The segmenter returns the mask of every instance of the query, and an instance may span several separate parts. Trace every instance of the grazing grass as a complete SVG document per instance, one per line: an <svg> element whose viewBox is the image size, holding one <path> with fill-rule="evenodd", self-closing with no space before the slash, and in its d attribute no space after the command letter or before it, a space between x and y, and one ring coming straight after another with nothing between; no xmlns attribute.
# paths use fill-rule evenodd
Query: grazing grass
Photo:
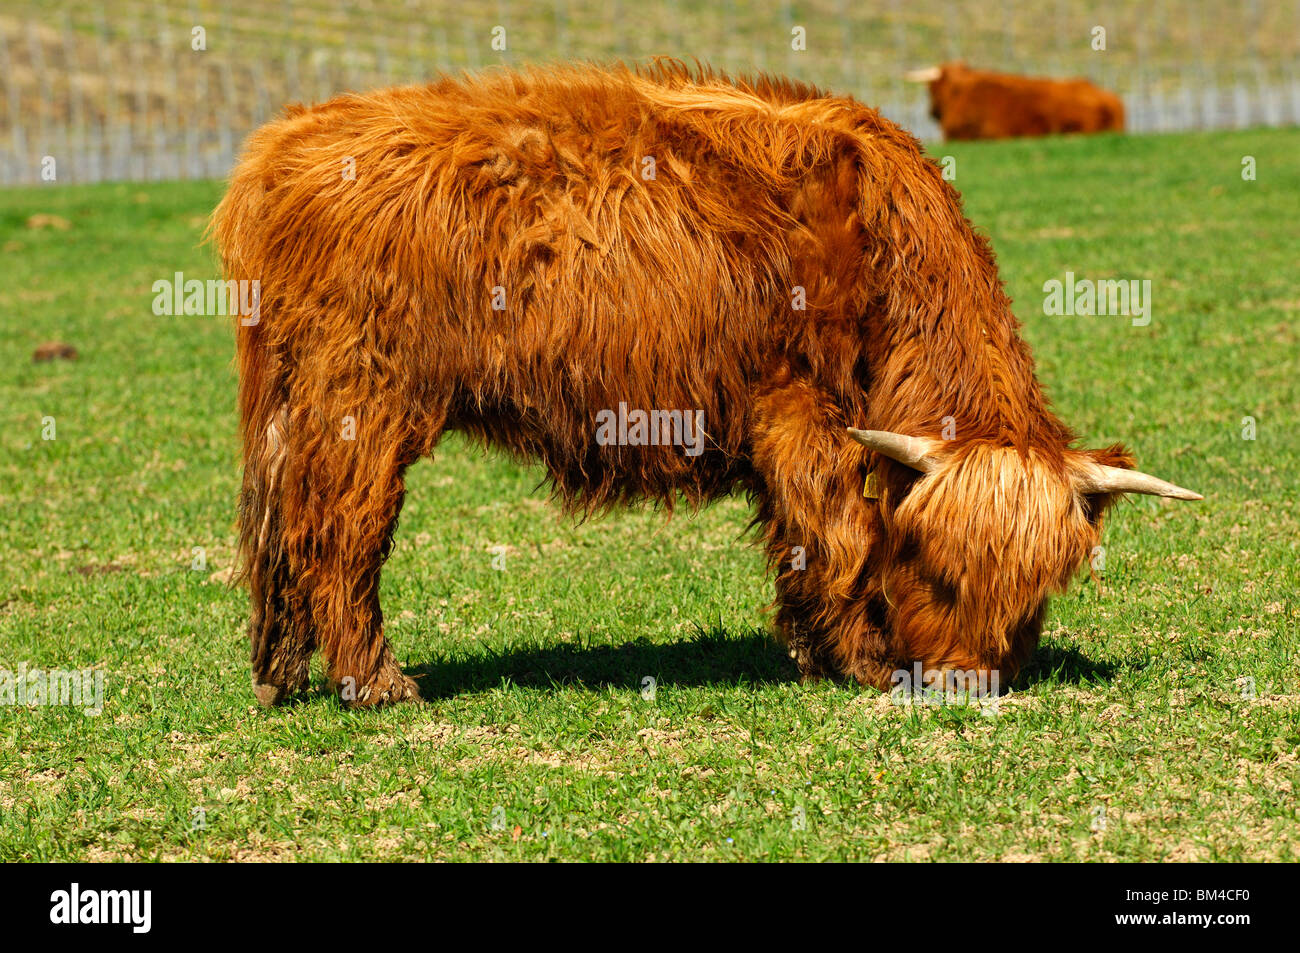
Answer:
<svg viewBox="0 0 1300 953"><path fill-rule="evenodd" d="M1063 416L1092 444L1129 441L1146 469L1206 494L1203 504L1138 498L1114 513L1100 571L1054 602L1038 658L991 714L972 708L899 707L877 692L835 682L802 686L763 626L771 588L742 532L750 513L741 498L668 522L657 512L627 512L573 527L535 489L541 475L448 439L435 462L416 465L382 594L391 638L430 704L354 714L322 692L275 711L256 708L247 681L244 595L221 584L231 562L237 476L231 330L224 319L153 316L151 283L176 271L207 278L216 270L199 237L220 183L47 188L0 192L0 359L0 668L94 669L105 674L104 713L93 718L67 707L0 707L0 859L988 859L1191 860L1297 859L1300 697L1297 579L1300 387L1295 256L1300 244L1300 130L1136 138L1098 138L948 146L971 217L991 235L1044 380ZM1137 328L1125 317L1050 317L1042 314L1043 282L1066 274L1151 280L1152 323ZM51 338L75 345L79 361L32 364L31 350ZM1258 180L1242 181L1242 156L1256 157ZM1243 439L1243 418L1255 419L1256 440ZM493 569L493 547L504 547L504 571Z"/></svg>

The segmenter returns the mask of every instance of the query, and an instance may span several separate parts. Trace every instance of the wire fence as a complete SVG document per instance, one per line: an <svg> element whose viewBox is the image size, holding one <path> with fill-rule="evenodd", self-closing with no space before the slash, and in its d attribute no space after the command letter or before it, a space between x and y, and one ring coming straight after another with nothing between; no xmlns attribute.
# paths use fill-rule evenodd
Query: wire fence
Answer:
<svg viewBox="0 0 1300 953"><path fill-rule="evenodd" d="M1125 101L1130 132L1149 132L1300 124L1300 1L1151 0L1142 4L1108 4L1073 0L883 0L867 4L846 0L747 2L743 0L562 0L453 2L449 0L282 0L199 0L165 3L144 0L8 0L0 19L0 184L206 178L226 175L247 132L279 113L284 103L322 101L342 91L428 81L441 74L492 66L572 60L643 62L656 54L696 59L733 72L781 72L869 102L922 138L936 138L925 88L904 82L904 71L959 58L974 66L1036 75L1085 76L1119 93Z"/></svg>

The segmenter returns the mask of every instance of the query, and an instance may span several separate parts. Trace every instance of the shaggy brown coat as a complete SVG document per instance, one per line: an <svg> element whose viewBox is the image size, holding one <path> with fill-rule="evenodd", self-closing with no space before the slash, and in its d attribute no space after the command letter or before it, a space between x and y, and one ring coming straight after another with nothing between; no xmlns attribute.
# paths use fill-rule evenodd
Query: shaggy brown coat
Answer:
<svg viewBox="0 0 1300 953"><path fill-rule="evenodd" d="M1072 433L1049 411L987 245L963 216L959 198L909 135L868 107L781 79L735 80L666 63L638 72L587 66L489 74L299 106L253 134L213 222L228 278L261 280L260 320L237 331L245 473L240 510L241 545L252 594L251 640L256 694L268 703L306 685L311 652L322 649L332 678L361 705L415 696L383 637L377 586L404 494L403 472L453 428L545 467L558 499L581 513L635 501L702 503L743 488L754 500L776 582L777 626L804 674L839 673L882 688L910 663L1014 673L1036 646L1047 596L1065 586L1096 542L1108 496L1080 493L1071 475L1090 461L1131 466L1124 450L1071 451ZM598 414L619 407L702 410L707 447L696 457L679 446L602 446L595 438ZM923 476L848 439L846 427L870 427L938 438L948 417L955 430L938 469ZM867 472L875 471L881 498L863 498Z"/></svg>

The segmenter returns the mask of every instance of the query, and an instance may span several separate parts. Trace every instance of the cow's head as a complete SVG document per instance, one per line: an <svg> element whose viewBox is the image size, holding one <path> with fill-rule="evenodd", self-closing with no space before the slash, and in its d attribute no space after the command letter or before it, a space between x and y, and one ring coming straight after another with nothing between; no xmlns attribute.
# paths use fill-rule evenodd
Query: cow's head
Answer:
<svg viewBox="0 0 1300 953"><path fill-rule="evenodd" d="M970 71L964 62L958 61L909 72L903 75L908 81L927 84L930 96L932 118L941 123L957 86L962 83Z"/></svg>
<svg viewBox="0 0 1300 953"><path fill-rule="evenodd" d="M1036 646L1048 597L1063 590L1095 551L1105 510L1124 493L1151 494L1185 500L1202 499L1200 495L1131 468L1134 461L1119 447L1099 451L1066 449L1052 454L976 442L959 445L929 438L851 429L849 435L876 453L916 471L917 476L896 484L903 492L886 494L881 510L887 539L880 576L883 622L889 644L900 661L919 661L931 669L998 671L1001 683L1008 682Z"/></svg>

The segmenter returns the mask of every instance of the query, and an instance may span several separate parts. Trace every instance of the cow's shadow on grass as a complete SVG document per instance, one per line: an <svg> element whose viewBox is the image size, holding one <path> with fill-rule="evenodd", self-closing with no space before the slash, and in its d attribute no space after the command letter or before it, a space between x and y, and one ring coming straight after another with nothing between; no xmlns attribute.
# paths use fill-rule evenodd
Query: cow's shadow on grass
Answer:
<svg viewBox="0 0 1300 953"><path fill-rule="evenodd" d="M1109 681L1118 673L1117 667L1109 662L1091 659L1073 648L1053 645L1040 645L1029 662L1012 681L1011 689L1022 691L1037 683L1076 685Z"/></svg>
<svg viewBox="0 0 1300 953"><path fill-rule="evenodd" d="M562 644L529 645L504 652L440 658L406 668L407 674L415 678L423 698L433 700L494 688L506 683L526 688L547 689L569 686L598 689L640 690L647 675L659 686L757 685L797 681L797 669L772 637L758 628L735 636L717 628L663 644L641 640L620 645Z"/></svg>
<svg viewBox="0 0 1300 953"><path fill-rule="evenodd" d="M488 652L468 657L443 656L405 669L415 679L425 700L435 700L497 688L504 684L544 690L573 686L594 690L607 689L640 690L647 675L659 686L756 685L798 682L797 668L769 633L755 628L734 636L722 629L712 629L665 644L641 640L620 645L562 644L528 645L500 653ZM1044 646L1008 686L1020 692L1037 683L1080 684L1107 681L1117 672L1113 664L1092 660L1071 647Z"/></svg>

